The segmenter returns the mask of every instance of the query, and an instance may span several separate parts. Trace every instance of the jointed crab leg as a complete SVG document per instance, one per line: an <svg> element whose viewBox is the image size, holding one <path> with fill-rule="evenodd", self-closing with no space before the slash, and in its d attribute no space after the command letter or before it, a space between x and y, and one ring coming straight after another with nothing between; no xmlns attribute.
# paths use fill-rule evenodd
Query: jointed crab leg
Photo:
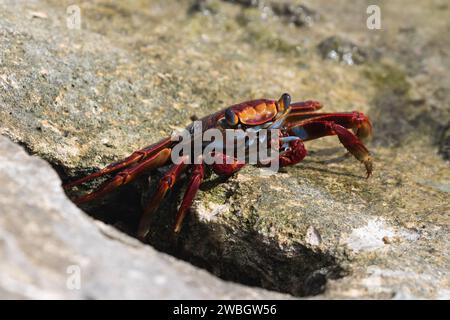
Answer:
<svg viewBox="0 0 450 320"><path fill-rule="evenodd" d="M298 113L311 112L316 111L322 108L323 106L320 102L316 101L309 100L307 101L290 103L292 104L288 105L292 108L291 115L294 115Z"/></svg>
<svg viewBox="0 0 450 320"><path fill-rule="evenodd" d="M159 152L163 149L169 146L171 142L170 138L167 138L140 150L134 152L126 158L118 162L111 164L104 168L99 171L93 173L89 175L72 182L65 184L63 187L67 189L84 183L100 177L117 171L130 166L151 156Z"/></svg>
<svg viewBox="0 0 450 320"><path fill-rule="evenodd" d="M82 196L73 200L75 203L79 204L87 202L101 197L115 189L134 180L137 176L146 171L149 171L162 166L166 163L170 156L172 150L165 148L153 156L124 170L120 172L112 179L106 182L97 190L91 193Z"/></svg>
<svg viewBox="0 0 450 320"><path fill-rule="evenodd" d="M178 179L181 174L186 168L186 164L183 161L178 164L174 164L164 175L160 180L156 193L152 197L145 209L141 218L138 229L138 237L141 239L145 239L147 235L149 230L150 220L151 214L156 211L167 192L167 191L171 189Z"/></svg>
<svg viewBox="0 0 450 320"><path fill-rule="evenodd" d="M367 179L372 173L372 160L369 151L358 137L343 126L332 121L313 121L296 127L290 128L290 131L304 140L309 140L331 135L337 135L340 141L349 152L356 158L365 165L367 173Z"/></svg>
<svg viewBox="0 0 450 320"><path fill-rule="evenodd" d="M362 113L358 112L336 113L319 113L307 112L303 114L299 113L293 116L289 115L288 120L288 128L296 127L300 128L306 124L311 122L322 121L332 121L346 128L355 130L358 137L363 140L370 138L372 134L372 126L367 116ZM318 129L317 131L318 135L311 134L306 137L299 136L304 140L309 140L324 136Z"/></svg>
<svg viewBox="0 0 450 320"><path fill-rule="evenodd" d="M195 165L186 191L176 217L175 222L174 232L178 234L181 229L182 223L187 213L187 211L191 206L197 192L203 180L204 174L204 163Z"/></svg>
<svg viewBox="0 0 450 320"><path fill-rule="evenodd" d="M289 111L287 117L291 122L305 118L305 114L308 115L312 114L317 115L314 112L322 108L322 104L320 102L314 101L309 100L309 101L290 103L287 107L286 105L285 109L289 108ZM280 114L284 113L282 110Z"/></svg>
<svg viewBox="0 0 450 320"><path fill-rule="evenodd" d="M340 141L349 152L357 159L365 165L366 170L368 179L371 176L373 168L372 159L369 151L364 145L359 138L345 128L339 125L334 123L330 123L329 126L333 132L337 135Z"/></svg>

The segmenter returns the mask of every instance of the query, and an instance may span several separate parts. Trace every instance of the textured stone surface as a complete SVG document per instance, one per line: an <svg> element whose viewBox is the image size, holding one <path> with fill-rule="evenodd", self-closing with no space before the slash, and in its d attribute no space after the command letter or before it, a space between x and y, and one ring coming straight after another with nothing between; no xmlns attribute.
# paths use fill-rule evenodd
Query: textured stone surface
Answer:
<svg viewBox="0 0 450 320"><path fill-rule="evenodd" d="M414 5L402 0L382 4L382 31L367 30L365 10L372 1L353 3L346 1L292 1L292 8L302 5L321 17L310 26L286 23L286 18L262 6L240 6L231 1L206 1L193 11L193 3L160 0L149 3L97 1L81 3L82 21L80 30L69 29L66 24L66 9L70 2L5 2L0 5L0 132L51 163L63 177L84 174L120 158L189 124L191 116L203 116L233 103L260 97L276 98L283 92L290 92L295 100L315 99L324 103L327 112L359 110L369 115L374 125L374 139L370 145L375 161L375 171L371 180L364 180L362 167L353 159L343 159L344 151L334 136L308 143L309 157L302 163L271 177L261 177L257 168L247 167L226 182L209 175L178 238L171 233L174 213L184 187L178 186L155 215L149 241L153 246L205 268L224 278L298 295L326 298L449 298L450 165L438 152L445 156L447 126L450 121L449 67L448 18L449 7L446 1L435 0ZM163 170L152 174L149 185L147 177L96 204L83 207L87 212L133 235L142 203L151 192ZM350 65L323 58L317 49L327 38L358 44L370 58L360 65ZM46 237L56 237L51 229L32 237L34 246L46 249L38 261L44 270L58 263L56 258L46 258L46 250L57 256L66 254L55 246L46 247ZM7 196L2 200L33 207L39 198L37 194L24 199ZM79 216L87 230L96 230L101 223ZM124 261L115 255L107 266L115 272ZM10 237L14 243L26 229L17 225ZM70 239L82 239L83 231L69 227ZM154 252L135 242L130 251ZM90 290L102 290L103 283L92 280ZM103 247L94 240L88 249L96 253ZM22 262L12 255L8 260L14 266ZM54 218L59 219L68 213L55 211ZM101 268L93 261L91 266L99 274ZM135 288L126 287L131 297ZM35 290L43 290L38 281ZM116 234L110 227L100 227ZM18 288L14 294L24 295Z"/></svg>
<svg viewBox="0 0 450 320"><path fill-rule="evenodd" d="M125 235L99 221L94 221L73 205L63 192L59 178L52 168L43 160L30 156L21 148L4 137L0 137L0 230L0 298L60 299L192 299L225 298L279 298L284 296L278 294L225 282L192 266L142 244L136 240ZM80 270L80 290L74 290L76 283L74 270Z"/></svg>

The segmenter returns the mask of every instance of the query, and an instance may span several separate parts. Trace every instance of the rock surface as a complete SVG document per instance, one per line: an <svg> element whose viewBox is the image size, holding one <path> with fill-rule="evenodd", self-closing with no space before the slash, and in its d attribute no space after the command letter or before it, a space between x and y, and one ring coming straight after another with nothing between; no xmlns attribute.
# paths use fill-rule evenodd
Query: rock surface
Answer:
<svg viewBox="0 0 450 320"><path fill-rule="evenodd" d="M308 143L309 157L302 163L271 177L262 177L256 168L248 167L227 181L208 176L179 238L172 235L173 216L184 186L177 187L155 216L149 242L157 248L202 267L223 278L301 296L324 298L449 298L450 167L445 155L450 109L448 40L444 36L449 29L448 14L450 9L446 1L435 0L413 6L402 0L382 4L382 30L367 30L365 11L370 2L293 1L289 6L321 17L312 24L299 24L263 5L236 5L246 1L213 1L199 2L155 1L150 4L102 1L81 3L81 29L71 29L66 12L69 2L9 2L0 4L0 132L51 163L63 178L82 175L118 159L189 124L191 116L203 116L233 103L260 97L276 98L283 92L290 92L296 100L316 99L324 103L327 112L359 110L369 115L374 125L374 139L369 145L375 160L374 177L365 181L361 166L353 159L343 159L344 152L334 136ZM135 276L142 283L151 283L156 275L133 273L107 285L101 273L104 268L117 275L130 260L138 271L146 269L150 259L132 259L142 254L188 268L185 264L163 256L121 234L134 245L126 247L119 241L106 240L97 229L119 236L118 231L83 216L65 201L54 176L50 198L62 205L40 216L33 209L51 205L39 191L30 190L25 200L21 193L2 190L0 201L16 208L29 208L30 215L20 214L30 225L22 227L14 214L3 210L0 227L8 238L4 248L19 246L22 240L46 253L36 258L36 249L18 256L8 249L0 267L24 272L11 283L3 279L0 292L27 297L52 292L71 297L107 297L108 286L115 286L130 298L152 293L126 284ZM140 209L162 172L152 174L150 188L147 177L94 205L83 207L87 212L133 235ZM91 269L86 293L49 290L65 284L65 269L45 279L33 274L67 266L72 253L81 253L90 237L95 240L86 245L91 257L105 250L102 261L86 261ZM338 39L355 51L376 59L363 59L359 65L324 59L317 48L328 39ZM215 296L264 296L273 294L223 283L199 272L225 290L217 289ZM40 189L43 177L29 174L12 180ZM66 226L68 232L50 227L35 230L47 220ZM45 271L29 270L26 260L30 258ZM178 291L183 297L189 294L187 285ZM198 297L209 294L199 284ZM127 257L116 255L120 246ZM75 224L60 222L69 217ZM185 283L182 269L179 283ZM161 271L170 263L161 262ZM167 290L166 298L176 293Z"/></svg>

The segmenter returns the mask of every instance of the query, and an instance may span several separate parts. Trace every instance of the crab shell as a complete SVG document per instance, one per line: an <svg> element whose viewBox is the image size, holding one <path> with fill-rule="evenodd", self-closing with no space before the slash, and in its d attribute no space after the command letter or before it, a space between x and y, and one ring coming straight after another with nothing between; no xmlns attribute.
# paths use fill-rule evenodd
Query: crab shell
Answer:
<svg viewBox="0 0 450 320"><path fill-rule="evenodd" d="M260 99L256 100L250 101L232 106L230 108L236 115L238 118L240 123L247 125L259 125L267 122L272 120L277 115L278 111L278 103L273 100Z"/></svg>

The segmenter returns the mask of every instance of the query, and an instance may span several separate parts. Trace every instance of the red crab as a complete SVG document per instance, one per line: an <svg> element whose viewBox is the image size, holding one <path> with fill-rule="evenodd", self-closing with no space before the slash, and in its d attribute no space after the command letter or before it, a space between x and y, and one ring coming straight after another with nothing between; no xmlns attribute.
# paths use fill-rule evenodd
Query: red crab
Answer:
<svg viewBox="0 0 450 320"><path fill-rule="evenodd" d="M280 131L279 143L282 149L278 159L281 167L293 165L301 161L307 154L303 142L331 135L337 135L343 146L357 159L365 165L368 179L372 172L372 160L369 152L362 142L371 136L372 126L367 116L360 112L324 113L315 112L323 106L317 101L310 101L291 103L291 95L284 93L279 100L258 99L234 105L200 119L203 132L212 128L217 128L221 130L237 128L246 129L251 128L257 131L263 129L276 129ZM97 190L74 199L75 203L80 204L97 199L123 185L130 183L140 175L171 163L171 166L161 179L157 190L144 210L138 229L138 235L139 239L145 239L149 229L149 217L158 207L168 190L172 188L183 172L187 169L191 170L188 186L176 217L174 230L177 234L180 230L183 220L203 180L205 162L189 164L186 161L174 164L171 160L172 150L178 142L168 137L158 142L135 152L126 158L118 162L111 164L99 171L65 185L64 188L70 188L100 177L117 172L113 178L100 186ZM241 169L245 165L239 161L234 163L214 164L209 165L217 175L230 175ZM188 127L189 132L193 132L192 125Z"/></svg>

